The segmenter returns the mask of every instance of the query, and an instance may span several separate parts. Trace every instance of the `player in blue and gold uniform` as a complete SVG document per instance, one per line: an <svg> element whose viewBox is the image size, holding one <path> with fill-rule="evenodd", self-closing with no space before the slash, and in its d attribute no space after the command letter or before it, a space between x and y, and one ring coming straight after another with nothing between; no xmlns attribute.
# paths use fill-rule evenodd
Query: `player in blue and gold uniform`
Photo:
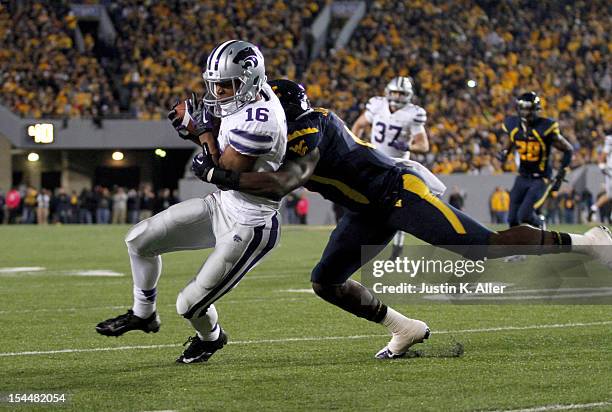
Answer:
<svg viewBox="0 0 612 412"><path fill-rule="evenodd" d="M502 128L509 136L509 144L501 159L505 162L506 155L516 149L520 160L519 173L510 194L509 225L514 226L525 223L537 226L541 223L536 214L534 206L549 192L557 191L561 185L572 157L572 145L560 134L558 122L553 119L537 116L541 109L540 100L535 92L529 92L521 95L516 99L517 116L509 116L505 118ZM552 146L563 152L563 160L548 192L546 186L552 175L551 154Z"/></svg>
<svg viewBox="0 0 612 412"><path fill-rule="evenodd" d="M468 257L512 255L512 249L505 251L500 248L489 249L488 245L551 245L555 252L571 251L572 245L606 244L612 246L612 235L603 228L595 228L583 235L544 231L528 226L517 226L501 232L493 232L432 194L429 188L427 176L388 157L356 137L339 117L329 110L311 108L303 87L286 79L269 82L282 103L288 122L288 138L286 160L277 172L238 173L220 169L202 155L194 164L195 173L207 182L257 195L280 198L300 186L319 192L326 198L349 209L334 230L320 260L311 273L312 288L319 297L355 315L385 325L393 335L391 341L376 354L377 358L386 359L404 356L410 346L429 337L429 329L424 322L406 317L381 302L372 292L350 277L366 262L380 252L391 239L397 230L405 231L428 243L450 249ZM582 251L588 251L608 263L602 249L584 247ZM372 248L362 251L362 245L379 245L378 249ZM533 253L538 254L544 251L535 246ZM612 265L612 257L607 258Z"/></svg>

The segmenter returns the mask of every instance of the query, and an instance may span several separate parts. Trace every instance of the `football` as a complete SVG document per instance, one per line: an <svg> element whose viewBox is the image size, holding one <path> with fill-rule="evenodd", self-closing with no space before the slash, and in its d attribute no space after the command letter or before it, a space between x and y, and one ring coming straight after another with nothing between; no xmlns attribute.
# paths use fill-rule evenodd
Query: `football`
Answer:
<svg viewBox="0 0 612 412"><path fill-rule="evenodd" d="M186 128L189 133L194 133L195 129L195 125L194 121L189 112L187 106L187 101L183 100L174 108L177 114L177 118L182 119L181 124Z"/></svg>

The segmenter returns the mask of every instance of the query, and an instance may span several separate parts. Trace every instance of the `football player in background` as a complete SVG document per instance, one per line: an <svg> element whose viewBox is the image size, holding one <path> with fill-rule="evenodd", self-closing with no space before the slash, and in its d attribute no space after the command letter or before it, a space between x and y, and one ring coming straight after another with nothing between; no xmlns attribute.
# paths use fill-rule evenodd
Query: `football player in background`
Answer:
<svg viewBox="0 0 612 412"><path fill-rule="evenodd" d="M551 245L546 251L556 253L574 251L591 254L612 268L612 236L607 228L601 227L593 228L583 235L540 230L529 226L517 226L501 232L493 232L432 194L427 177L379 152L373 145L357 138L339 117L329 110L311 107L303 87L288 80L276 80L269 83L282 102L288 121L288 147L285 161L277 172L237 173L213 166L198 172L208 182L258 195L278 199L302 185L349 209L335 228L319 262L311 274L312 288L319 297L357 316L386 326L392 335L390 342L375 355L380 359L390 359L404 356L409 347L426 339L430 333L427 324L419 320L408 318L384 304L370 290L350 278L365 262L376 256L392 238L397 230L403 230L433 245L441 245L472 259L481 252L490 257L500 257L501 253L512 254L512 249L492 248L478 251L477 245L534 245L533 254L543 253L538 245ZM362 245L380 245L369 249L362 256ZM590 245L608 245L597 248Z"/></svg>
<svg viewBox="0 0 612 412"><path fill-rule="evenodd" d="M565 178L566 171L571 162L573 151L571 144L560 134L558 122L553 119L539 116L541 108L540 99L534 91L520 95L516 100L517 115L509 116L505 118L502 128L509 137L509 141L506 149L502 154L502 164L506 161L507 155L516 149L520 158L519 174L510 193L510 206L508 219L510 227L525 223L535 226L543 226L543 220L535 213L542 198L552 192L558 191ZM560 167L552 181L550 188L547 190L547 182L552 176L551 153L552 146L563 152L563 156Z"/></svg>
<svg viewBox="0 0 612 412"><path fill-rule="evenodd" d="M604 206L609 201L612 199L612 133L605 136L604 146L599 154L598 165L601 171L604 175L605 195L601 196L591 208L595 212Z"/></svg>
<svg viewBox="0 0 612 412"><path fill-rule="evenodd" d="M176 304L177 312L188 320L196 334L188 339L190 344L178 359L178 363L193 363L205 361L227 343L227 337L218 322L218 315L213 303L229 291L278 243L280 232L278 217L279 201L230 190L215 192L203 198L187 200L135 225L126 236L134 283L134 305L126 314L99 323L96 328L99 333L108 336L119 336L131 330L158 332L161 323L156 312L157 283L162 269L161 254L174 251L215 248L190 283L179 293ZM206 160L212 159L210 164L235 172L260 171L275 171L280 165L286 149L286 119L279 100L266 82L264 58L257 47L245 41L231 40L217 46L209 55L203 75L208 90L202 102L194 98L184 103L184 112L180 112L178 103L169 115L180 136L208 146L212 155L205 159L200 155L194 159L194 164L203 166ZM217 139L212 136L213 121L209 113L221 119Z"/></svg>
<svg viewBox="0 0 612 412"><path fill-rule="evenodd" d="M421 107L410 102L414 94L411 79L407 77L396 77L389 82L385 89L385 96L377 96L370 98L366 105L366 109L355 122L352 127L352 132L361 139L367 129L371 128L370 141L378 150L392 158L403 161L423 174L430 174L429 179L436 184L431 188L435 195L441 196L447 188L432 174L418 162L410 161L410 152L425 153L429 150L429 143L427 133L425 129L426 111ZM404 239L404 232L398 230L393 239L393 247L391 258L393 260L402 254Z"/></svg>

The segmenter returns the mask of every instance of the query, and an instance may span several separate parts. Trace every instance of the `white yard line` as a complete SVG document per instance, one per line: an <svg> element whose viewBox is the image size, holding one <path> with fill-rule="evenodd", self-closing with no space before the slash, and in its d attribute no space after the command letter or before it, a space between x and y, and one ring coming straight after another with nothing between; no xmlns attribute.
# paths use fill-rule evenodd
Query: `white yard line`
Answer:
<svg viewBox="0 0 612 412"><path fill-rule="evenodd" d="M602 401L604 402L599 402L579 404L570 404L564 405L560 404L552 405L548 405L523 409L503 410L498 410L493 412L534 412L557 411L567 410L584 409L588 409L599 408L612 405L612 401Z"/></svg>
<svg viewBox="0 0 612 412"><path fill-rule="evenodd" d="M507 326L490 328L472 329L434 331L433 334L447 334L478 333L540 329L554 329L593 326L612 325L612 320L606 321L583 323L550 324L519 326ZM8 352L0 353L0 357L28 356L33 355L47 355L69 353L100 352L111 351L141 349L155 349L177 347L182 346L179 344L165 344L161 345L146 345L92 348L74 349L66 349L42 351ZM387 334L377 334L373 335L333 336L309 337L300 337L276 339L230 341L229 344L242 345L299 342L329 340L348 340L374 338L389 336Z"/></svg>

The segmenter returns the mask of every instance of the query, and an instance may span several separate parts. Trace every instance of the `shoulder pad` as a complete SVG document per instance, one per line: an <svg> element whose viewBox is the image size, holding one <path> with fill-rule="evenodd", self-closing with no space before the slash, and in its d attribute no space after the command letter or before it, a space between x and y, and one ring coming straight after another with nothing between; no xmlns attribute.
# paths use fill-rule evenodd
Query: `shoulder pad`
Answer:
<svg viewBox="0 0 612 412"><path fill-rule="evenodd" d="M381 96L375 96L371 98L367 101L366 107L366 111L372 114L375 114L379 112L384 105L388 104L386 98L385 98Z"/></svg>
<svg viewBox="0 0 612 412"><path fill-rule="evenodd" d="M322 134L322 128L318 117L328 115L321 112L314 112L297 121L289 123L289 126L287 140L287 150L286 155L287 159L290 159L304 156L318 146L320 142Z"/></svg>

